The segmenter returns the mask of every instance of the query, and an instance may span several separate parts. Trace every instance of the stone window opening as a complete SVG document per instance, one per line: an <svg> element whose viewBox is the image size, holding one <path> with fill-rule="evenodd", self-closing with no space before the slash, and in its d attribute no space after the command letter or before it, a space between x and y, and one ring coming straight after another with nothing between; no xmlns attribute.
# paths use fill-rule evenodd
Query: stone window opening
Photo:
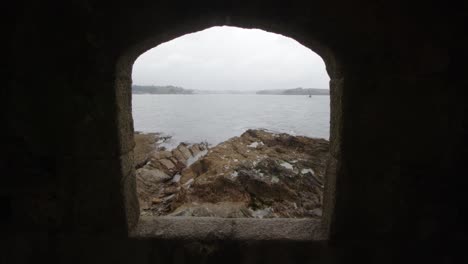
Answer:
<svg viewBox="0 0 468 264"><path fill-rule="evenodd" d="M333 207L334 185L336 174L337 160L329 157L323 170L324 181L317 184L323 188L322 204L323 216L316 218L266 218L262 219L239 217L203 217L157 216L140 214L140 207L145 206L137 198L136 186L139 182L134 178L128 179L129 183L124 181L123 185L130 237L171 239L222 240L292 240L296 241L319 240L326 240L329 232L328 228ZM140 134L133 134L133 123L131 115L131 72L132 66L138 56L152 47L146 41L122 57L117 68L117 91L124 95L126 104L122 109L126 112L128 120L123 120L132 128L127 131L127 136L137 142L134 152L135 156L134 167L139 170L137 177L141 177L141 168L145 165L141 162L140 151L138 147L138 141L147 140ZM327 69L331 78L330 83L330 104L331 108L330 137L329 154L337 150L336 139L339 129L333 116L336 112L337 100L336 92L341 86L330 72L330 66L327 62ZM188 159L205 150L202 145L181 146L170 152L171 156L184 156ZM180 165L169 156L157 158L158 166L170 170ZM203 162L200 162L194 173L200 174L203 169ZM193 181L193 179L184 179L179 189ZM156 43L149 41L154 47L163 42L158 39ZM165 152L157 154L162 156L170 154ZM159 203L164 201L154 200L150 203ZM253 132L249 132L254 137L259 137ZM172 162L167 164L166 159ZM313 177L315 172L311 172ZM171 192L175 190L166 190Z"/></svg>

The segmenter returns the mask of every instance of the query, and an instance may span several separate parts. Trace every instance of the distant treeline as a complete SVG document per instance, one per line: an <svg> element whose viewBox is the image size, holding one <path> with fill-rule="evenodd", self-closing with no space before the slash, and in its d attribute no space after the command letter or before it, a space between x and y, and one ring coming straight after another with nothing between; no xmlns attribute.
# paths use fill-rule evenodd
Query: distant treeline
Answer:
<svg viewBox="0 0 468 264"><path fill-rule="evenodd" d="M183 89L185 88L170 85L166 86L152 86L132 85L132 93L137 94L247 94L255 92L253 91L247 91L225 90L199 90ZM295 88L293 89L286 89L264 90L257 91L256 94L263 95L329 95L329 89L303 88Z"/></svg>
<svg viewBox="0 0 468 264"><path fill-rule="evenodd" d="M173 86L147 86L133 85L132 88L132 93L137 94L193 94L193 90L185 89L181 87Z"/></svg>
<svg viewBox="0 0 468 264"><path fill-rule="evenodd" d="M276 95L329 95L329 90L327 89L307 88L295 88L293 89L286 89L266 90L261 90L257 92L257 94Z"/></svg>

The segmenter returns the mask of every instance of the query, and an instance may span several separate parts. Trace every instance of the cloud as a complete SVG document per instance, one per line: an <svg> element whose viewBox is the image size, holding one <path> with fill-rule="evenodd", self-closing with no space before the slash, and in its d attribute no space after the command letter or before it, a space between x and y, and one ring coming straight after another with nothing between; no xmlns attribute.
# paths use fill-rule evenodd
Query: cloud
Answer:
<svg viewBox="0 0 468 264"><path fill-rule="evenodd" d="M133 65L133 83L143 85L175 85L190 89L213 90L245 90L280 89L300 87L315 88L328 88L329 77L326 72L323 60L312 51L291 38L257 29L245 29L225 26L223 27L215 27L183 36L155 47L140 56Z"/></svg>

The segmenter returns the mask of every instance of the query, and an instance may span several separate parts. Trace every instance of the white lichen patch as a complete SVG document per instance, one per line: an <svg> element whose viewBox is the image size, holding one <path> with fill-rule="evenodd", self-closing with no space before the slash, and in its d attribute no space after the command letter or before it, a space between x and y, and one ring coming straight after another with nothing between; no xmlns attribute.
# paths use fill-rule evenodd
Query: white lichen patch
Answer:
<svg viewBox="0 0 468 264"><path fill-rule="evenodd" d="M280 162L280 166L281 166L287 169L292 170L294 169L292 165L290 163L286 162L282 162L281 164Z"/></svg>
<svg viewBox="0 0 468 264"><path fill-rule="evenodd" d="M176 183L180 181L181 175L179 174L177 174L173 177L172 182L174 182Z"/></svg>
<svg viewBox="0 0 468 264"><path fill-rule="evenodd" d="M250 148L256 148L258 146L258 142L254 142L250 144L247 146Z"/></svg>
<svg viewBox="0 0 468 264"><path fill-rule="evenodd" d="M194 179L192 179L188 180L185 184L183 184L184 187L189 188L194 181Z"/></svg>
<svg viewBox="0 0 468 264"><path fill-rule="evenodd" d="M315 171L314 173L313 169L309 168L305 169L303 169L301 170L301 174L305 174L310 173L313 175L315 175Z"/></svg>
<svg viewBox="0 0 468 264"><path fill-rule="evenodd" d="M238 177L238 173L239 172L235 171L234 172L230 174L231 178L235 178Z"/></svg>
<svg viewBox="0 0 468 264"><path fill-rule="evenodd" d="M187 161L187 167L188 167L197 161L208 153L208 151L206 150L204 150L200 152L194 156L191 156Z"/></svg>
<svg viewBox="0 0 468 264"><path fill-rule="evenodd" d="M166 201L170 200L175 197L175 194L171 194L173 195L170 195L166 197L163 198L164 201Z"/></svg>
<svg viewBox="0 0 468 264"><path fill-rule="evenodd" d="M271 181L271 183L278 183L279 182L279 178L276 176L272 176Z"/></svg>
<svg viewBox="0 0 468 264"><path fill-rule="evenodd" d="M247 146L251 148L256 148L260 145L264 145L265 144L261 141L259 142L254 142Z"/></svg>
<svg viewBox="0 0 468 264"><path fill-rule="evenodd" d="M254 210L250 209L253 218L260 218L260 219L264 218L269 215L273 213L273 209L270 207L268 207L264 209Z"/></svg>

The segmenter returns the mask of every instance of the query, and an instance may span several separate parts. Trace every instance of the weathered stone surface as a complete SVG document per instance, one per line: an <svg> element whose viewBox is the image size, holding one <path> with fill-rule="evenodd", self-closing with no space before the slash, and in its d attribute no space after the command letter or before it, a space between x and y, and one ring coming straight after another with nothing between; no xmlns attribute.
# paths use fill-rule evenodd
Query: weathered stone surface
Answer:
<svg viewBox="0 0 468 264"><path fill-rule="evenodd" d="M162 160L160 159L170 158L172 155L173 154L169 151L153 151L151 157L152 160Z"/></svg>
<svg viewBox="0 0 468 264"><path fill-rule="evenodd" d="M162 159L158 161L168 170L171 170L175 168L175 166L172 162L171 160L167 159Z"/></svg>
<svg viewBox="0 0 468 264"><path fill-rule="evenodd" d="M190 147L189 149L193 157L194 156L195 156L202 151L198 146L198 144L195 144L191 146Z"/></svg>
<svg viewBox="0 0 468 264"><path fill-rule="evenodd" d="M148 182L149 183L159 183L171 179L171 177L162 171L155 169L149 169L145 167L141 168L136 171L137 177L142 179Z"/></svg>
<svg viewBox="0 0 468 264"><path fill-rule="evenodd" d="M145 150L146 163L146 165L136 170L137 193L143 214L150 209L151 214L161 215L170 211L170 206L176 195L180 190L179 181L181 172L186 168L187 161L186 157L193 159L204 153L200 150L196 156L192 156L190 149L205 150L206 146L203 144L194 144L189 146L183 143L172 151L160 150L158 142L161 142L153 135L160 135L156 133L148 134L137 134L139 139L137 142L138 149Z"/></svg>
<svg viewBox="0 0 468 264"><path fill-rule="evenodd" d="M174 149L173 151L172 149L173 158L174 156L176 160L181 163L185 165L187 165L187 159L182 152L178 149Z"/></svg>
<svg viewBox="0 0 468 264"><path fill-rule="evenodd" d="M151 205L151 200L159 195L162 190L162 183L171 179L171 177L163 172L157 169L150 169L146 167L142 167L136 171L136 176L137 192L140 203L141 209L148 209Z"/></svg>
<svg viewBox="0 0 468 264"><path fill-rule="evenodd" d="M270 219L238 218L232 219L224 218L202 217L176 217L172 216L158 217L141 216L139 225L130 235L139 238L173 239L209 241L229 240L267 241L309 241L324 240L320 228L320 220L316 219ZM278 251L282 252L283 248L278 248Z"/></svg>
<svg viewBox="0 0 468 264"><path fill-rule="evenodd" d="M182 154L183 155L185 159L189 159L192 155L188 148L183 144L180 144L177 148Z"/></svg>
<svg viewBox="0 0 468 264"><path fill-rule="evenodd" d="M4 109L2 117L2 189L1 193L4 263L23 263L48 261L86 263L102 262L125 263L222 263L314 263L385 262L458 263L467 256L459 246L467 234L464 218L467 166L467 69L466 4L462 1L324 1L203 1L191 4L185 1L117 1L110 5L94 1L52 1L9 1L6 15L7 22L3 35L8 41L4 53L6 69L2 99ZM341 108L331 113L331 140L339 139L334 148L338 173L331 197L330 225L332 230L329 243L250 243L246 242L224 243L225 239L254 240L274 232L273 240L281 240L294 232L309 238L313 227L273 221L241 224L228 219L205 219L201 225L188 225L194 220L180 218L180 223L170 219L160 224L149 221L147 231L137 235L157 237L158 241L134 239L113 235L116 230L126 232L119 206L109 206L109 202L119 202L120 185L110 181L124 182L119 165L108 164L94 176L95 160L119 156L133 149L132 137L122 136L133 132L130 88L132 67L136 58L144 52L174 38L210 27L223 25L257 28L291 37L318 53L325 61L331 79L343 78ZM185 240L211 240L218 241L212 244L202 243L192 251ZM64 159L79 163L79 167L70 166ZM331 94L332 110L336 101ZM64 220L51 225L55 218ZM248 230L249 236L239 235Z"/></svg>
<svg viewBox="0 0 468 264"><path fill-rule="evenodd" d="M244 203L234 202L221 202L216 204L212 203L201 203L203 204L195 203L185 204L179 207L173 212L168 215L171 216L177 216L188 217L192 216L201 217L212 217L233 218L237 218L252 217L251 212L247 208Z"/></svg>
<svg viewBox="0 0 468 264"><path fill-rule="evenodd" d="M156 143L158 139L158 134L154 133L145 134L141 133L135 133L134 138L135 142L134 155L134 160L136 167L141 167L146 164L149 160L151 154L154 150L156 146Z"/></svg>

